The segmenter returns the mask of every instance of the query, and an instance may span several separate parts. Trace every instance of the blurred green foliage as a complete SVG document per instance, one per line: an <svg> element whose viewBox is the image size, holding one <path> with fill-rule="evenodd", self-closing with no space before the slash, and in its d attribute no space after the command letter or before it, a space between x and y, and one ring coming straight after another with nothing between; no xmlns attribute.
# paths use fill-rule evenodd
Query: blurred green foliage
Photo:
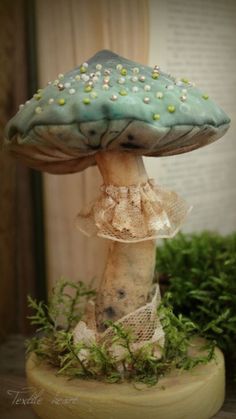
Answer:
<svg viewBox="0 0 236 419"><path fill-rule="evenodd" d="M198 324L205 337L216 341L218 346L224 351L228 365L230 365L230 371L236 373L236 233L223 237L218 234L209 232L204 232L200 234L193 234L189 235L179 234L173 239L164 241L163 246L157 247L156 258L156 277L159 281L163 291L168 290L171 294L171 304L173 305L175 314L182 314L188 317L194 322Z"/></svg>

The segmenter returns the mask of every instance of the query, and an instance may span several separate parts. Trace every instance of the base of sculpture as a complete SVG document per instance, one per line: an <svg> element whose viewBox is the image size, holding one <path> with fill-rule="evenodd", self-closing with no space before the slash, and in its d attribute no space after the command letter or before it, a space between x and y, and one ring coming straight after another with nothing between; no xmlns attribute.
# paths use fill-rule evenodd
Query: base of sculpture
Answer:
<svg viewBox="0 0 236 419"><path fill-rule="evenodd" d="M122 419L126 418L133 419L141 419L145 418L152 419L209 419L219 410L223 403L225 390L225 375L224 358L221 350L215 349L215 359L206 365L200 365L189 371L174 370L163 378L154 386L150 387L137 383L129 383L113 384L92 380L71 379L61 376L56 376L56 369L52 368L32 354L27 361L26 368L28 382L33 395L32 407L41 419L74 419Z"/></svg>

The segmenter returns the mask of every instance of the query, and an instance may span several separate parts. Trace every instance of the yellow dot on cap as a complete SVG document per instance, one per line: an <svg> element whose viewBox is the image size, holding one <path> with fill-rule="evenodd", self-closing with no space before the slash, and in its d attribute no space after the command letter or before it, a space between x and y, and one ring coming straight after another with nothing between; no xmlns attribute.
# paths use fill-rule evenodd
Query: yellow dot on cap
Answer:
<svg viewBox="0 0 236 419"><path fill-rule="evenodd" d="M88 85L86 87L85 85L84 91L87 92L91 92L92 90L92 86Z"/></svg>
<svg viewBox="0 0 236 419"><path fill-rule="evenodd" d="M190 81L186 78L181 78L181 81L186 84L190 83L188 82Z"/></svg>
<svg viewBox="0 0 236 419"><path fill-rule="evenodd" d="M42 112L42 108L39 106L35 108L35 113L40 114Z"/></svg>
<svg viewBox="0 0 236 419"><path fill-rule="evenodd" d="M209 97L207 94L203 94L202 97L205 101L206 100L210 98Z"/></svg>
<svg viewBox="0 0 236 419"><path fill-rule="evenodd" d="M154 79L158 79L159 77L159 73L155 72L152 73L152 78Z"/></svg>
<svg viewBox="0 0 236 419"><path fill-rule="evenodd" d="M173 113L174 113L176 109L174 105L169 105L167 108L168 112Z"/></svg>
<svg viewBox="0 0 236 419"><path fill-rule="evenodd" d="M91 102L89 98L85 98L84 97L83 102L85 105L89 105Z"/></svg>
<svg viewBox="0 0 236 419"><path fill-rule="evenodd" d="M127 69L123 68L122 68L120 72L121 75L126 76L127 74Z"/></svg>
<svg viewBox="0 0 236 419"><path fill-rule="evenodd" d="M128 94L126 90L125 89L121 89L119 92L120 95L122 96L126 96Z"/></svg>
<svg viewBox="0 0 236 419"><path fill-rule="evenodd" d="M87 69L86 67L82 66L80 68L80 73L86 73Z"/></svg>
<svg viewBox="0 0 236 419"><path fill-rule="evenodd" d="M153 120L159 120L160 118L160 114L156 113L154 114L153 115Z"/></svg>
<svg viewBox="0 0 236 419"><path fill-rule="evenodd" d="M61 98L59 99L58 99L57 103L61 106L63 106L65 103L65 99Z"/></svg>
<svg viewBox="0 0 236 419"><path fill-rule="evenodd" d="M33 95L33 98L36 100L40 100L42 97L42 95L38 93L37 93Z"/></svg>

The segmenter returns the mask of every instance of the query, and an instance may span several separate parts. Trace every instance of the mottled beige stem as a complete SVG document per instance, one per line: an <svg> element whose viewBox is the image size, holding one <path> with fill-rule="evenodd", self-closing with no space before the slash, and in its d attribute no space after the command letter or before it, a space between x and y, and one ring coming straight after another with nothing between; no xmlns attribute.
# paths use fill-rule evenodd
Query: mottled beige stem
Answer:
<svg viewBox="0 0 236 419"><path fill-rule="evenodd" d="M133 311L146 303L149 290L152 282L155 264L155 242L151 240L134 243L111 242L106 266L99 290L96 302L96 312L97 326L100 332L105 329L104 320L116 320ZM97 153L96 158L97 164L103 177L104 183L106 185L124 186L137 185L146 182L148 178L145 169L142 158L130 153L112 152L105 152Z"/></svg>

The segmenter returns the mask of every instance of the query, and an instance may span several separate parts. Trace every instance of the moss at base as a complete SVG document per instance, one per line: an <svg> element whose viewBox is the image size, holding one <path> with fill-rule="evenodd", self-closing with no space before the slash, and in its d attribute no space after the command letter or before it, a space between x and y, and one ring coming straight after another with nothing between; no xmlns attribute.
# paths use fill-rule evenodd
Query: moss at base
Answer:
<svg viewBox="0 0 236 419"><path fill-rule="evenodd" d="M30 321L37 326L36 336L27 342L27 352L33 352L40 358L44 360L49 364L57 368L57 374L76 378L94 379L109 382L118 382L131 381L142 382L148 385L155 385L160 378L173 369L190 370L200 364L205 364L212 360L214 353L215 341L206 342L196 355L192 350L194 346L193 335L202 334L202 329L187 318L181 315L175 315L169 302L169 295L166 295L158 309L158 313L165 333L165 343L164 348L158 348L161 352L161 358L155 356L155 344L149 343L135 351L131 349L136 338L131 329L126 329L117 323L109 322L114 332L114 341L125 350L125 354L121 362L112 354L108 345L96 343L86 345L82 342L74 344L72 331L75 324L83 317L82 306L83 300L94 295L93 291L86 288L84 284L80 282L76 284L61 279L56 285L48 305L34 300L29 297L29 305L34 311ZM87 354L84 359L84 350Z"/></svg>
<svg viewBox="0 0 236 419"><path fill-rule="evenodd" d="M77 379L69 380L65 376L56 376L56 369L49 366L44 361L40 362L34 354L30 355L26 365L27 378L29 386L36 394L40 394L40 402L33 405L34 410L41 419L67 418L84 419L90 418L103 419L121 419L125 418L134 419L141 419L145 417L149 419L180 419L184 418L199 419L210 419L220 408L224 399L225 380L224 373L224 358L222 352L216 348L215 353L216 362L212 361L205 365L199 365L190 371L173 370L160 379L156 385L149 387L141 383L126 382L110 384L95 380L81 380ZM195 350L197 355L197 347L202 346L202 342L195 341Z"/></svg>

